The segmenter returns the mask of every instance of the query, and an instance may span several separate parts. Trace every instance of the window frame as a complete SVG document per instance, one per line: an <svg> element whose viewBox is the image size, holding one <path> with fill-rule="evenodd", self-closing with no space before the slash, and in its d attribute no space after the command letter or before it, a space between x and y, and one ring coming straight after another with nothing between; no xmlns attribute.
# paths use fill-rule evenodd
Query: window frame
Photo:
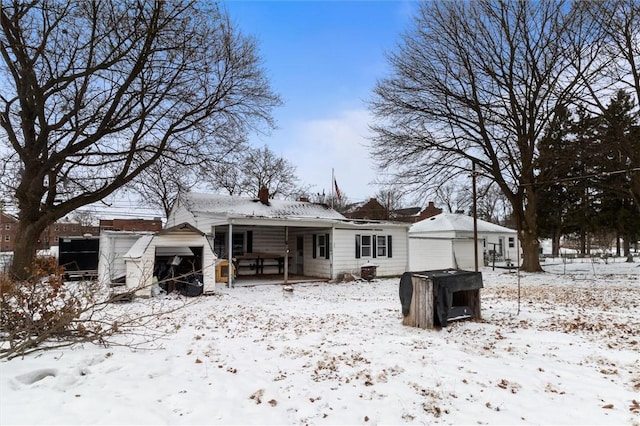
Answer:
<svg viewBox="0 0 640 426"><path fill-rule="evenodd" d="M326 256L326 248L327 250L325 234L318 234L317 237L317 253L318 257L323 258L327 257Z"/></svg>
<svg viewBox="0 0 640 426"><path fill-rule="evenodd" d="M373 235L369 234L362 234L361 237L360 251L360 255L362 258L366 258L373 257ZM365 239L369 239L368 244L366 242L365 244ZM366 255L365 253L365 249L366 249L368 253Z"/></svg>
<svg viewBox="0 0 640 426"><path fill-rule="evenodd" d="M376 244L376 252L377 250L376 256L379 257L387 257L387 235L378 235L374 237L377 239Z"/></svg>

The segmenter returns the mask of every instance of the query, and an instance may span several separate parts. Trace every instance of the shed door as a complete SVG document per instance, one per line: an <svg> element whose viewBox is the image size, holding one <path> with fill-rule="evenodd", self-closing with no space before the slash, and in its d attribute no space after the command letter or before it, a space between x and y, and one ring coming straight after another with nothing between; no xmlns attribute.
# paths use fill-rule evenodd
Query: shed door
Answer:
<svg viewBox="0 0 640 426"><path fill-rule="evenodd" d="M296 268L296 274L300 275L304 275L304 261L303 263L304 255L304 249L303 251L304 243L304 236L297 236L296 241L296 262L295 260Z"/></svg>

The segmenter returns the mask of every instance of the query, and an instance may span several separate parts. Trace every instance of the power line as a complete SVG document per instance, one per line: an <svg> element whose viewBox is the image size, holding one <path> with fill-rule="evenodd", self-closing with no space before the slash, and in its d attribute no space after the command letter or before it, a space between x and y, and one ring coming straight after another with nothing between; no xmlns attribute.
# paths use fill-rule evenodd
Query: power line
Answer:
<svg viewBox="0 0 640 426"><path fill-rule="evenodd" d="M636 167L636 168L616 170L596 173L585 175L564 178L553 180L545 181L530 183L524 183L517 185L521 187L525 186L544 185L556 183L569 182L571 181L588 179L598 177L606 177L606 176L640 171L640 167Z"/></svg>

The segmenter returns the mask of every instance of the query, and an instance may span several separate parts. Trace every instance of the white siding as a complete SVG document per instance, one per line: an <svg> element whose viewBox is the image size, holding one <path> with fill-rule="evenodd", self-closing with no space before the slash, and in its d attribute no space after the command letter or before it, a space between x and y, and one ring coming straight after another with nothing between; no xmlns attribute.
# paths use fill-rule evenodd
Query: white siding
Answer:
<svg viewBox="0 0 640 426"><path fill-rule="evenodd" d="M453 240L454 268L465 270L475 270L475 255L473 249L474 244L473 240L463 239L465 240ZM482 266L482 250L478 251L479 261L479 266ZM481 243L479 243L479 244L481 248Z"/></svg>
<svg viewBox="0 0 640 426"><path fill-rule="evenodd" d="M166 226L168 228L184 223L190 223L203 232L209 232L209 230L201 229L196 225L196 221L192 212L185 208L184 207L179 198L174 206L169 215Z"/></svg>
<svg viewBox="0 0 640 426"><path fill-rule="evenodd" d="M117 231L103 231L100 237L99 262L98 265L98 277L100 282L109 284L115 279L126 276L126 268L124 256L133 245L144 233L137 232Z"/></svg>
<svg viewBox="0 0 640 426"><path fill-rule="evenodd" d="M438 270L452 268L467 270L475 270L475 256L473 250L473 241L467 238L461 239L430 238L431 234L427 237L420 237L414 236L409 239L410 255L410 270L415 271ZM483 258L483 241L479 239L478 246L479 266L482 266Z"/></svg>
<svg viewBox="0 0 640 426"><path fill-rule="evenodd" d="M409 238L409 267L410 271L422 271L444 269L455 267L453 257L453 244L451 239L417 238Z"/></svg>
<svg viewBox="0 0 640 426"><path fill-rule="evenodd" d="M332 244L334 265L333 272L333 279L342 273L349 273L360 274L361 266L369 262L377 266L377 276L381 277L390 276L397 276L407 271L408 264L407 259L408 255L407 228L386 228L383 226L375 230L359 229L336 229L334 233L334 240ZM392 256L376 257L371 256L356 258L356 235L387 236L392 236Z"/></svg>
<svg viewBox="0 0 640 426"><path fill-rule="evenodd" d="M332 278L331 273L331 258L328 259L324 256L320 256L319 252L316 251L316 257L313 259L313 234L320 235L329 235L329 242L330 258L333 245L334 236L330 234L332 231L329 227L328 229L318 228L319 229L309 230L304 236L304 275L329 279Z"/></svg>

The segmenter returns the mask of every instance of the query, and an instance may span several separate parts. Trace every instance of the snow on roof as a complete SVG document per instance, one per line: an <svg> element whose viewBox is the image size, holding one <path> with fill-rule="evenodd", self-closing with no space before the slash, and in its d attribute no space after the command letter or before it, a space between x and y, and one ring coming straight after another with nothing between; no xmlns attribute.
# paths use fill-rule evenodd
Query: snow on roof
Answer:
<svg viewBox="0 0 640 426"><path fill-rule="evenodd" d="M457 213L442 213L415 223L410 228L409 233L420 233L433 232L452 231L473 232L474 227L473 222L473 217ZM482 220L477 219L477 230L481 233L516 233L516 231L511 229Z"/></svg>
<svg viewBox="0 0 640 426"><path fill-rule="evenodd" d="M137 259L141 258L154 236L155 235L143 235L135 242L123 257L126 259Z"/></svg>
<svg viewBox="0 0 640 426"><path fill-rule="evenodd" d="M191 192L183 195L182 199L186 207L194 213L217 213L228 217L233 216L278 218L288 218L292 217L305 218L337 219L342 220L346 219L343 215L326 205L308 202L270 199L268 205L263 204L257 199L249 197L243 197L214 194L195 193Z"/></svg>

